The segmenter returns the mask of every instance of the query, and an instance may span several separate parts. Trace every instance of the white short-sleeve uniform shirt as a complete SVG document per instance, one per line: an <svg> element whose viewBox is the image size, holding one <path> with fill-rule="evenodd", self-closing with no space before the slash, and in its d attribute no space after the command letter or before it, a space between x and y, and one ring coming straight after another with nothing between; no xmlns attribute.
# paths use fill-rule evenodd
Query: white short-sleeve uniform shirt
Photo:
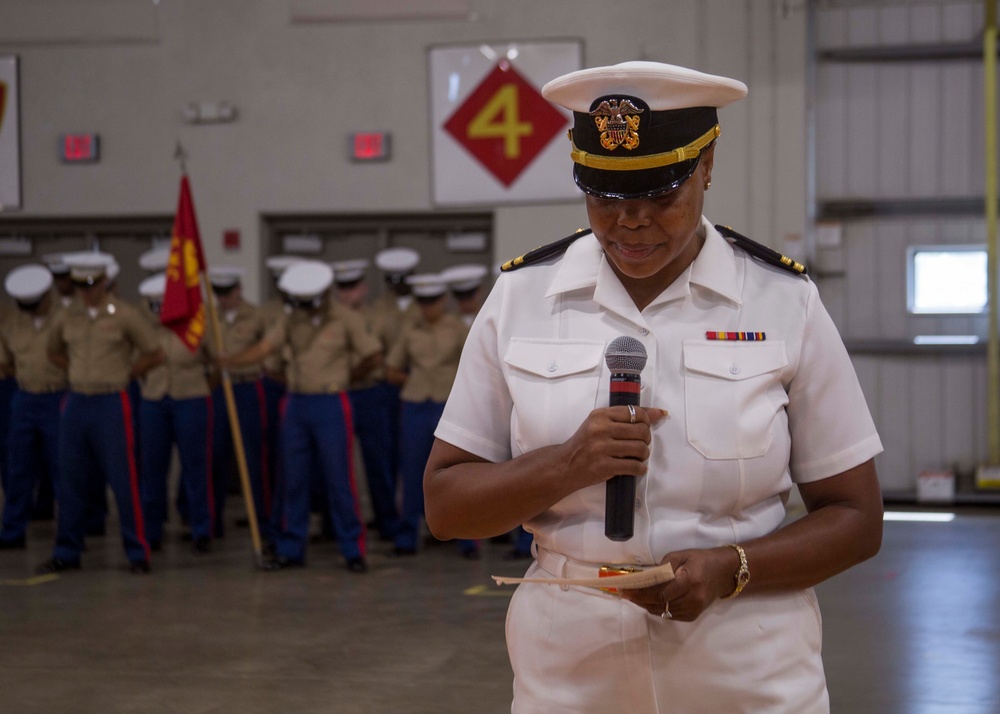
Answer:
<svg viewBox="0 0 1000 714"><path fill-rule="evenodd" d="M562 576L552 564L657 564L671 551L745 541L775 531L785 516L784 503L791 486L835 475L872 458L883 450L847 352L811 281L759 262L729 243L703 218L704 245L692 265L640 313L618 280L593 235L577 239L562 256L500 276L471 330L455 383L435 436L494 463L569 439L592 409L609 404L609 374L603 355L610 340L623 335L641 340L648 354L639 403L670 412L653 429L648 474L637 482L634 537L618 543L604 537L604 484L577 491L526 524L544 557L531 566L534 577ZM694 623L663 621L605 592L523 584L513 598L508 618L508 645L515 672L515 712L628 710L634 712L763 711L827 711L821 661L819 613L811 590L764 595L749 593L731 601L717 601ZM708 340L707 332L763 332L760 341Z"/></svg>

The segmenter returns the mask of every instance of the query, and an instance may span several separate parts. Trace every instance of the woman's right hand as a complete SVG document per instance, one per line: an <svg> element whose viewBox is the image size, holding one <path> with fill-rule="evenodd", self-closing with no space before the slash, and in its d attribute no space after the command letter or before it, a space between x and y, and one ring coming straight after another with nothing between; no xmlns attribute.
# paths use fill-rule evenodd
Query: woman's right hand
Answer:
<svg viewBox="0 0 1000 714"><path fill-rule="evenodd" d="M650 449L652 426L668 415L665 410L647 407L634 407L635 415L633 424L631 412L626 405L594 409L572 437L564 444L566 473L573 482L574 490L601 483L617 475L643 476L646 472Z"/></svg>

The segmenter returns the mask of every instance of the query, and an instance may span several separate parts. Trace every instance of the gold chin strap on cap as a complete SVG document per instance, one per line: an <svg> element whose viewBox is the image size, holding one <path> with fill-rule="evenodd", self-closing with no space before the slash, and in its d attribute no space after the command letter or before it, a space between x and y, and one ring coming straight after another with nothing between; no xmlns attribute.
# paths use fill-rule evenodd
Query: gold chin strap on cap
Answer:
<svg viewBox="0 0 1000 714"><path fill-rule="evenodd" d="M658 168L689 160L698 157L701 151L710 144L721 134L720 125L716 125L703 135L685 146L672 151L642 156L629 156L611 157L594 154L578 149L572 139L572 129L569 133L572 146L571 157L575 163L591 168L613 171L629 171Z"/></svg>

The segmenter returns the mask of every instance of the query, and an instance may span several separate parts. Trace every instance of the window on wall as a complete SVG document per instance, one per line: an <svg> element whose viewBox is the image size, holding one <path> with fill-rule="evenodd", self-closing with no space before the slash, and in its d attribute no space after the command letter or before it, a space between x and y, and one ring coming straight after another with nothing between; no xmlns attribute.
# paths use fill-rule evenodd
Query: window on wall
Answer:
<svg viewBox="0 0 1000 714"><path fill-rule="evenodd" d="M983 312L987 305L987 251L984 245L963 246L930 246L912 247L908 249L908 311L914 314L974 314Z"/></svg>

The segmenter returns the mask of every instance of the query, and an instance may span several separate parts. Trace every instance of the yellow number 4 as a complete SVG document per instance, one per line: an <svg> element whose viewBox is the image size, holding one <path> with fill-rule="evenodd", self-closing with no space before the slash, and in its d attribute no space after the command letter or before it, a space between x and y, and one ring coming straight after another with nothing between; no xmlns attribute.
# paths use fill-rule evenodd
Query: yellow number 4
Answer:
<svg viewBox="0 0 1000 714"><path fill-rule="evenodd" d="M468 126L468 137L473 139L502 137L504 141L504 156L509 159L517 159L520 155L520 138L533 134L533 124L519 121L519 111L517 87L513 84L507 84L500 88L473 118Z"/></svg>

